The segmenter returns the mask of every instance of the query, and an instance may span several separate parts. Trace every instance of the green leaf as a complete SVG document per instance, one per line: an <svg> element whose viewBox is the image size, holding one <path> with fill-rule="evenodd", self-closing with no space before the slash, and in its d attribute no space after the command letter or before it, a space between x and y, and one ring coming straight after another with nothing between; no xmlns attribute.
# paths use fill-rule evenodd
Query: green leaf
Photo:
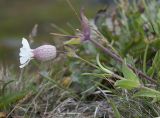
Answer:
<svg viewBox="0 0 160 118"><path fill-rule="evenodd" d="M154 68L152 67L150 67L147 72L147 73L149 76L153 76L154 72Z"/></svg>
<svg viewBox="0 0 160 118"><path fill-rule="evenodd" d="M81 43L81 39L79 38L72 38L68 41L64 42L65 45L73 45L80 44Z"/></svg>
<svg viewBox="0 0 160 118"><path fill-rule="evenodd" d="M160 99L160 92L150 88L144 87L142 88L141 89L141 90L135 94L134 93L134 97L145 97L156 98Z"/></svg>
<svg viewBox="0 0 160 118"><path fill-rule="evenodd" d="M153 76L153 75L155 72L160 70L160 51L158 51L155 56L152 63L152 66L149 68L147 73L151 76Z"/></svg>
<svg viewBox="0 0 160 118"><path fill-rule="evenodd" d="M101 70L109 74L113 74L113 72L101 65L103 64L100 63L99 54L97 54L96 59L97 63Z"/></svg>
<svg viewBox="0 0 160 118"><path fill-rule="evenodd" d="M139 82L139 79L135 73L124 63L123 63L122 67L122 71L125 79L131 80Z"/></svg>
<svg viewBox="0 0 160 118"><path fill-rule="evenodd" d="M117 86L124 89L129 89L129 90L134 88L138 88L140 85L139 81L132 80L128 80L126 79L124 80L120 80L116 81L115 86Z"/></svg>

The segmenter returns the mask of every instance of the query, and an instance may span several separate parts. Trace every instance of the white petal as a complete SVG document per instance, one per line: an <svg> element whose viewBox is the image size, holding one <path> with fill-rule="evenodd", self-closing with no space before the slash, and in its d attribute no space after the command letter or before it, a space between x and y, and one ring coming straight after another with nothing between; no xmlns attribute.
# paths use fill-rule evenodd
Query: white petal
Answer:
<svg viewBox="0 0 160 118"><path fill-rule="evenodd" d="M19 56L24 56L26 54L23 52L27 52L25 51L26 49L22 47L21 49L20 47L20 51Z"/></svg>
<svg viewBox="0 0 160 118"><path fill-rule="evenodd" d="M25 64L21 65L18 67L22 68L26 66Z"/></svg>
<svg viewBox="0 0 160 118"><path fill-rule="evenodd" d="M32 59L34 55L31 48L30 47L28 42L27 39L23 38L22 41L22 45L23 45L20 49L20 54L19 52L20 60L20 65L21 63L20 68L22 68L28 64L31 59Z"/></svg>
<svg viewBox="0 0 160 118"><path fill-rule="evenodd" d="M29 60L27 61L23 64L18 67L22 68L25 67L27 65L29 65L27 64L31 61Z"/></svg>
<svg viewBox="0 0 160 118"><path fill-rule="evenodd" d="M23 38L22 39L22 44L24 48L30 49L29 43L28 43L27 39Z"/></svg>
<svg viewBox="0 0 160 118"><path fill-rule="evenodd" d="M25 55L21 52L19 54L20 57Z"/></svg>
<svg viewBox="0 0 160 118"><path fill-rule="evenodd" d="M29 56L32 51L30 50L32 49L27 49L23 47L19 49L21 50L20 51L19 56L27 56L25 57Z"/></svg>
<svg viewBox="0 0 160 118"><path fill-rule="evenodd" d="M20 57L20 64L23 64L27 62L28 60L28 58L22 57Z"/></svg>
<svg viewBox="0 0 160 118"><path fill-rule="evenodd" d="M28 62L19 66L21 68L25 67L29 62L28 60Z"/></svg>

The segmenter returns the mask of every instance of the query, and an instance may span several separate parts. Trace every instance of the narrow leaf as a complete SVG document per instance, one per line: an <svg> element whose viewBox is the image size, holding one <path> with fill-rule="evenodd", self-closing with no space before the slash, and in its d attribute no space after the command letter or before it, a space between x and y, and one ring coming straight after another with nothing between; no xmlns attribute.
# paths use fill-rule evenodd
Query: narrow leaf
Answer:
<svg viewBox="0 0 160 118"><path fill-rule="evenodd" d="M72 38L68 41L64 42L65 45L73 45L80 44L81 43L81 39L79 38Z"/></svg>
<svg viewBox="0 0 160 118"><path fill-rule="evenodd" d="M147 97L156 98L160 98L160 92L150 88L144 87L142 88L141 89L141 90L135 94L134 93L134 97Z"/></svg>
<svg viewBox="0 0 160 118"><path fill-rule="evenodd" d="M113 74L113 72L101 65L103 64L100 63L99 54L97 54L96 60L98 65L102 71L103 71L109 74Z"/></svg>
<svg viewBox="0 0 160 118"><path fill-rule="evenodd" d="M151 76L153 76L153 75L155 72L160 70L160 51L158 51L155 56L152 63L152 66L149 68L147 73Z"/></svg>

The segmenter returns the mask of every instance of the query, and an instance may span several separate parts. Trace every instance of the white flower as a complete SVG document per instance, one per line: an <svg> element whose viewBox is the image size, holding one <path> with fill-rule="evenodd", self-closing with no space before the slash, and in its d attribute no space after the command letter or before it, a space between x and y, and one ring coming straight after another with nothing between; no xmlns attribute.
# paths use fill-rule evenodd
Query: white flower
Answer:
<svg viewBox="0 0 160 118"><path fill-rule="evenodd" d="M27 39L23 38L22 39L22 47L20 49L20 54L19 52L20 60L20 64L22 64L18 67L22 68L26 66L29 62L32 58L33 59L34 56L33 51L30 47L29 43L28 43Z"/></svg>
<svg viewBox="0 0 160 118"><path fill-rule="evenodd" d="M41 61L47 61L55 58L56 56L56 47L52 45L43 45L35 49L31 49L28 42L24 37L22 40L22 45L23 45L20 49L20 55L19 53L20 59L20 65L21 63L20 68L21 68L25 67L30 61L31 60L34 58Z"/></svg>

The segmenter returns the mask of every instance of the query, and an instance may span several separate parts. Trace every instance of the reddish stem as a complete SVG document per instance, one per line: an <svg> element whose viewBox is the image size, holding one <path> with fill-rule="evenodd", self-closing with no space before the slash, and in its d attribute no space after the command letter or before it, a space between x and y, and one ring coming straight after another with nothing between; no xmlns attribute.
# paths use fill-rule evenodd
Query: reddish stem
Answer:
<svg viewBox="0 0 160 118"><path fill-rule="evenodd" d="M94 45L101 49L108 55L112 57L112 58L120 63L123 63L123 59L114 53L114 52L100 44L95 41L96 40L90 39L90 41L94 44L96 44ZM138 70L138 69L133 67L129 64L127 64L129 68L133 70L135 72L139 74L142 78L147 80L155 84L157 83L157 82L145 74L140 70Z"/></svg>

